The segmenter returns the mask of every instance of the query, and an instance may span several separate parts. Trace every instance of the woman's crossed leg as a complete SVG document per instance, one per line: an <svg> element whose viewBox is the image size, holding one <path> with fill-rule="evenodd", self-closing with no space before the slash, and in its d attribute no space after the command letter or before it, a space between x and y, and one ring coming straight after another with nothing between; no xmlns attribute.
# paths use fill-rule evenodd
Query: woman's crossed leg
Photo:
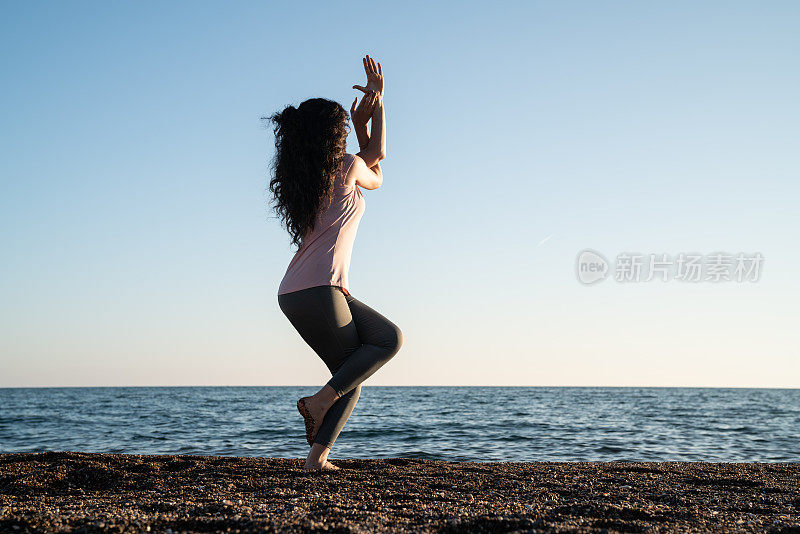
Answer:
<svg viewBox="0 0 800 534"><path fill-rule="evenodd" d="M360 384L374 373L398 352L402 344L402 333L397 326L375 310L334 286L319 286L279 296L279 305L284 313L303 338L321 358L332 374L331 379L314 396L301 398L297 407L306 420L307 439L312 447L306 462L306 469L336 469L326 461L331 448L357 403L361 389Z"/></svg>

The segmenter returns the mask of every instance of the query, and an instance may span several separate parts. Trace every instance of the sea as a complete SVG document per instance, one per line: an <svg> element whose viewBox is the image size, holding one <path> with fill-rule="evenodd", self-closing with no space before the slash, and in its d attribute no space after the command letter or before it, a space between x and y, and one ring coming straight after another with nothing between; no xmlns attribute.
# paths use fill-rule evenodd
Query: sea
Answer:
<svg viewBox="0 0 800 534"><path fill-rule="evenodd" d="M697 461L720 462L800 462L800 389L573 387L396 387L364 386L357 406L333 448L330 458L416 458L479 462L498 461ZM0 388L0 452L74 451L143 454L170 454L302 458L308 453L302 419L295 409L296 399L314 393L315 387L97 387L75 388Z"/></svg>

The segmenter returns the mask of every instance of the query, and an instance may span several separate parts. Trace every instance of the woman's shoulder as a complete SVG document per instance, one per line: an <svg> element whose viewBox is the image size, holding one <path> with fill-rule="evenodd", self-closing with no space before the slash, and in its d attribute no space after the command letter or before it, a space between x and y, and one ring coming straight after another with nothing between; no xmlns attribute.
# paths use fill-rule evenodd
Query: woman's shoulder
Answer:
<svg viewBox="0 0 800 534"><path fill-rule="evenodd" d="M346 174L351 166L355 160L356 156L353 154L349 153L345 153L344 155L342 164L344 173Z"/></svg>
<svg viewBox="0 0 800 534"><path fill-rule="evenodd" d="M347 177L352 166L356 159L356 155L348 153L345 153L343 157L342 164L342 170L339 181L341 185L346 186L347 184Z"/></svg>

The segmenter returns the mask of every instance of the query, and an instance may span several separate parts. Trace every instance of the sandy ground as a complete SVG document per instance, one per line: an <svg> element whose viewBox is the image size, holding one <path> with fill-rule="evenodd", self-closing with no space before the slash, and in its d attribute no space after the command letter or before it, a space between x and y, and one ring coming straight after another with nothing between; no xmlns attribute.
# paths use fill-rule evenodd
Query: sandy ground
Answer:
<svg viewBox="0 0 800 534"><path fill-rule="evenodd" d="M402 459L336 461L340 472L304 473L301 460L202 456L132 455L48 452L33 454L0 454L0 532L306 532L311 531L368 532L747 532L800 533L800 464L721 463L584 463L471 463Z"/></svg>

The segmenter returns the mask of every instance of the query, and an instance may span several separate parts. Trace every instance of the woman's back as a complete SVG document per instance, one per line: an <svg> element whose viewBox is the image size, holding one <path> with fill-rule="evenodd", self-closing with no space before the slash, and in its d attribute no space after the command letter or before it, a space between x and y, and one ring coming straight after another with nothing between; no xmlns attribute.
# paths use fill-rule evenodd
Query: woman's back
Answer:
<svg viewBox="0 0 800 534"><path fill-rule="evenodd" d="M346 181L348 172L356 157L351 154L344 154L341 171L334 181L332 197L329 205L322 208L316 219L313 230L305 234L300 247L292 259L282 280L278 291L279 295L316 286L327 285L339 286L349 291L348 274L352 250L358 226L365 209L365 201L358 185L354 184L347 186Z"/></svg>

